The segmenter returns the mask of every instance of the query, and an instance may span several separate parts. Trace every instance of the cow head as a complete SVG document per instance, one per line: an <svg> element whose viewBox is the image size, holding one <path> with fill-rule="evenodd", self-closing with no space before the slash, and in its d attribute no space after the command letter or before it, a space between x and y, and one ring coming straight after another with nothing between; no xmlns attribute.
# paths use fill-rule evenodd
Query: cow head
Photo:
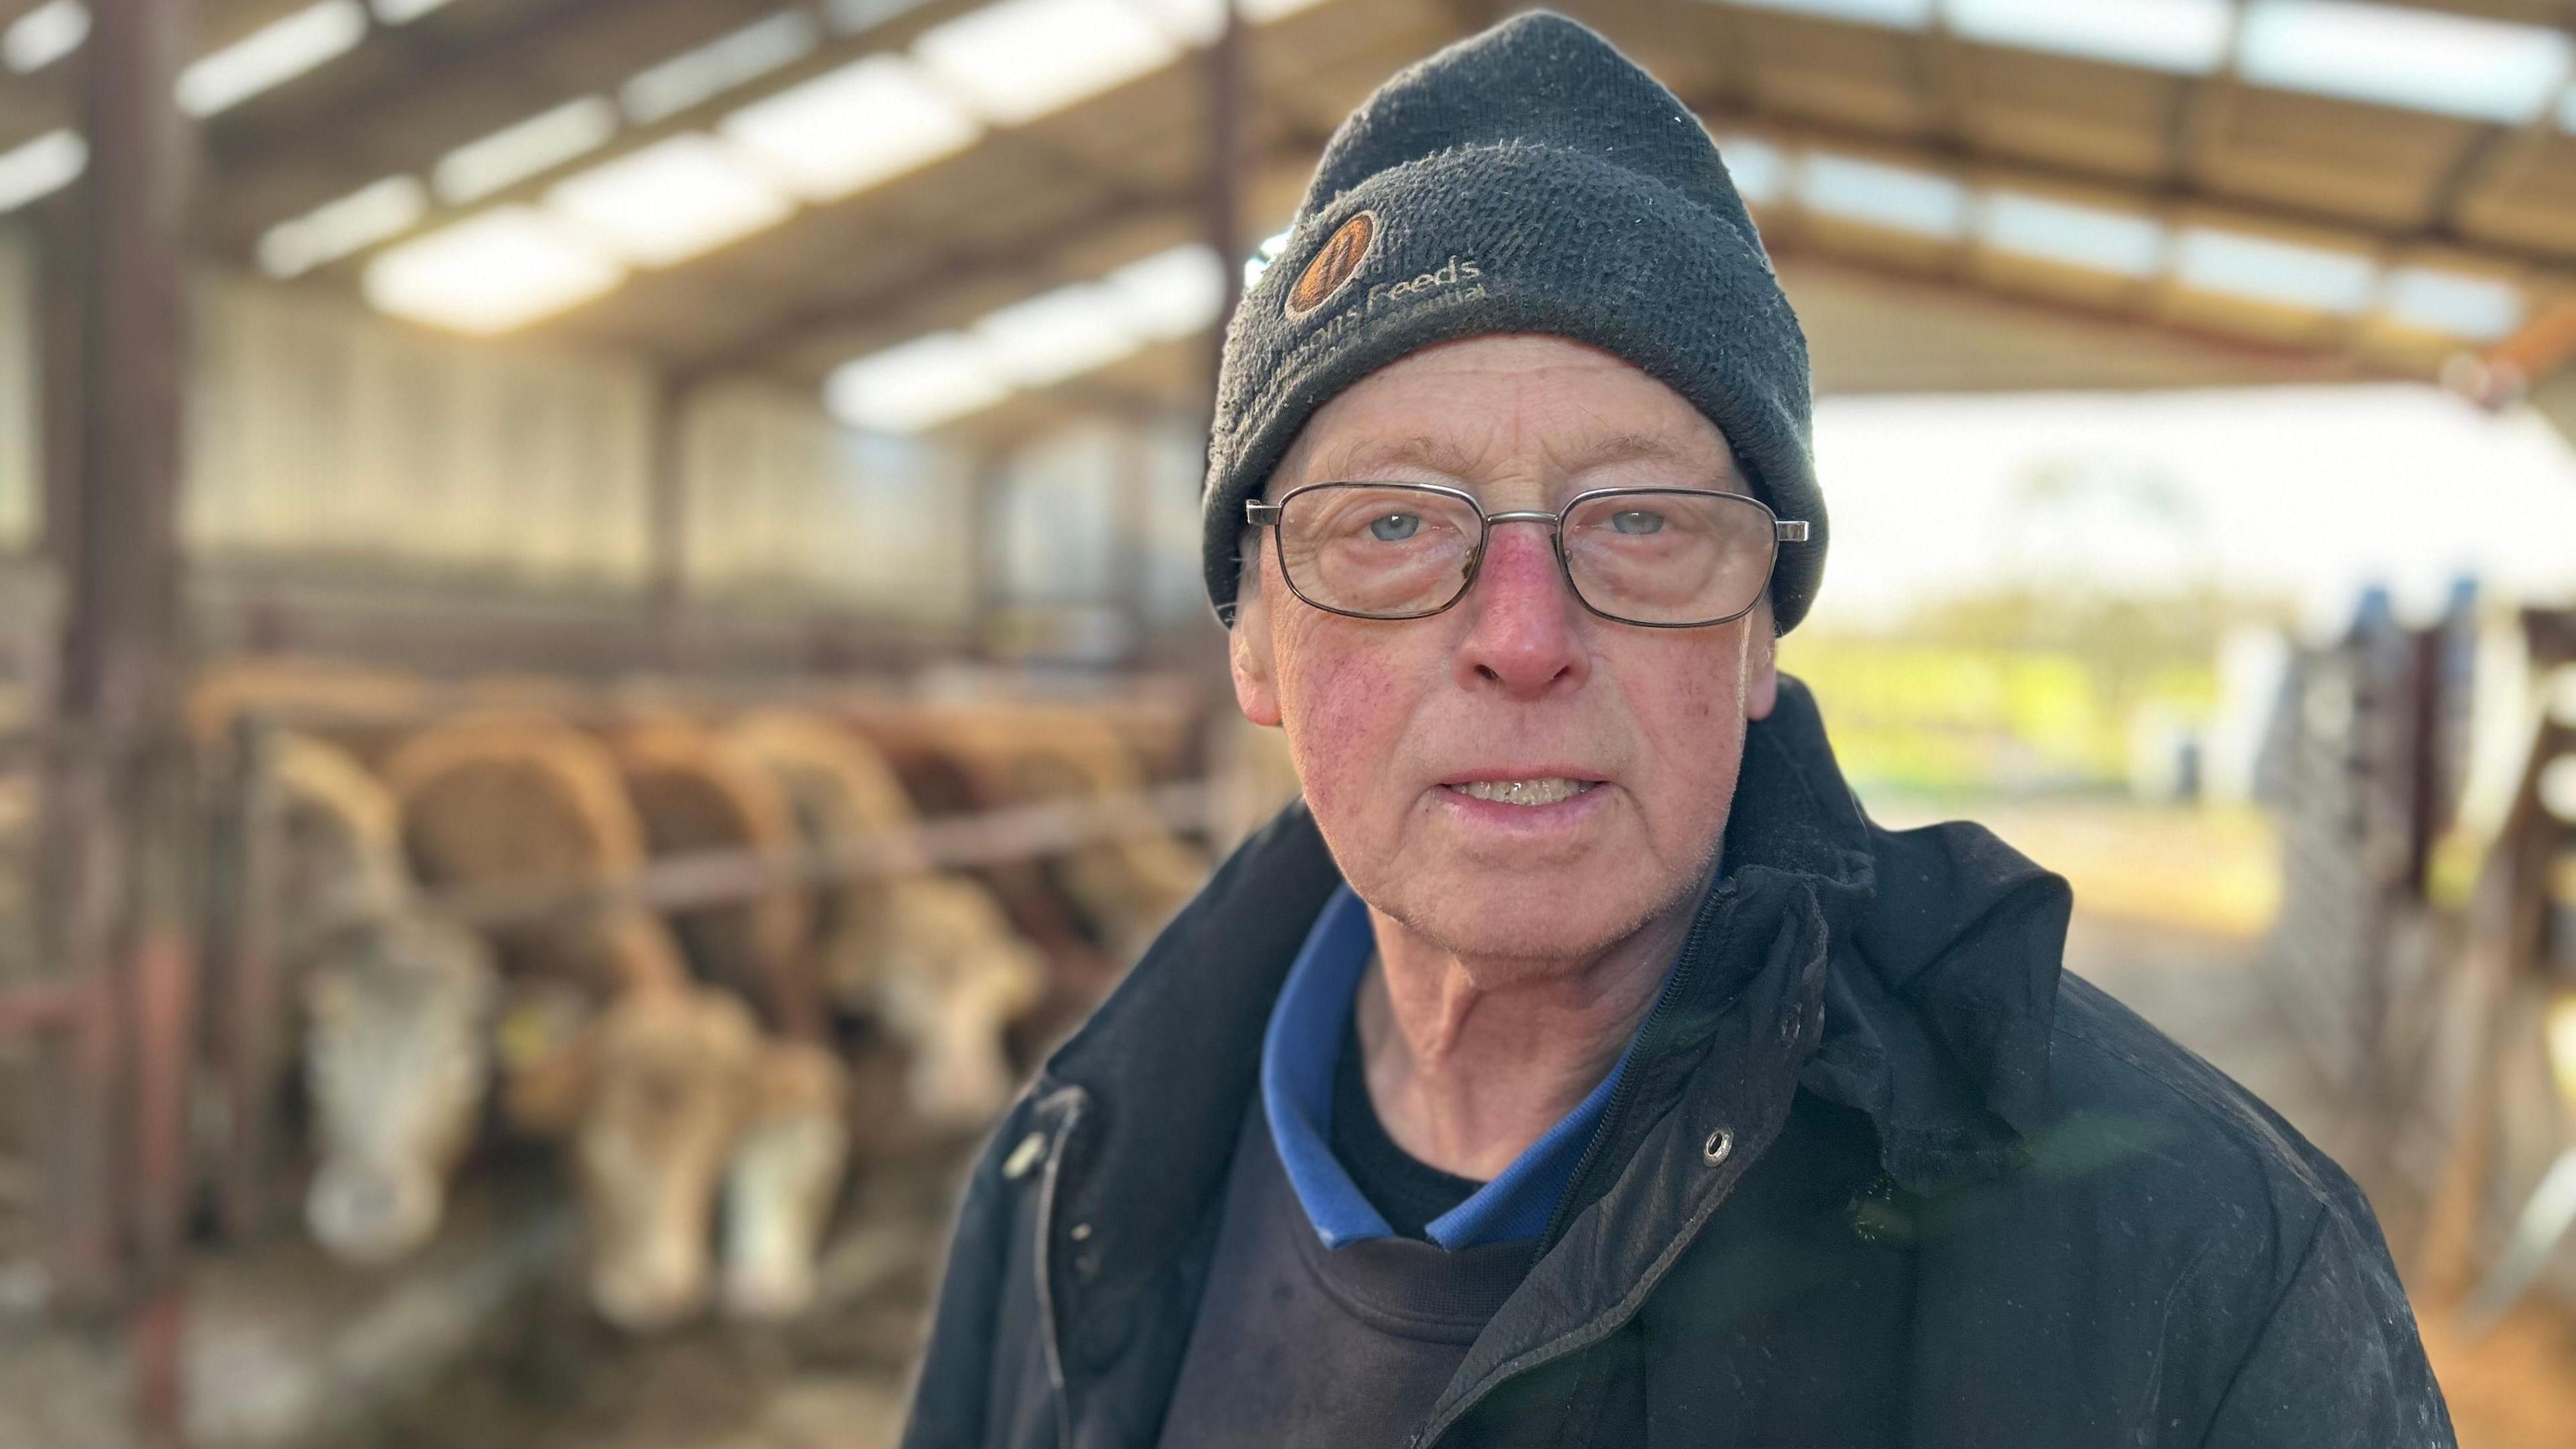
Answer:
<svg viewBox="0 0 2576 1449"><path fill-rule="evenodd" d="M979 1127L1006 1106L1017 1077L1005 1049L1005 1029L1036 1002L1043 985L1043 962L1036 950L1014 932L991 894L974 882L948 877L921 877L901 882L887 894L888 921L870 979L871 1007L913 1054L906 1091L914 1112L940 1128Z"/></svg>
<svg viewBox="0 0 2576 1449"><path fill-rule="evenodd" d="M411 916L345 928L318 955L303 979L305 1072L319 1163L306 1200L307 1223L328 1252L351 1261L388 1262L424 1243L440 1221L448 1176L470 1141L490 1069L488 1024L498 991L494 968L480 939L461 929Z"/></svg>
<svg viewBox="0 0 2576 1449"><path fill-rule="evenodd" d="M751 1107L760 1040L749 1012L737 999L718 991L687 988L630 993L613 1004L579 1048L586 1080L573 1154L593 1238L589 1282L595 1307L610 1322L638 1332L668 1326L698 1311L707 1296L713 1204L718 1184Z"/></svg>
<svg viewBox="0 0 2576 1449"><path fill-rule="evenodd" d="M724 1185L723 1300L727 1312L742 1318L775 1319L793 1316L810 1304L816 1289L814 1266L849 1154L848 1073L823 1047L801 1043L773 1044L756 1069L752 1114L735 1148Z"/></svg>

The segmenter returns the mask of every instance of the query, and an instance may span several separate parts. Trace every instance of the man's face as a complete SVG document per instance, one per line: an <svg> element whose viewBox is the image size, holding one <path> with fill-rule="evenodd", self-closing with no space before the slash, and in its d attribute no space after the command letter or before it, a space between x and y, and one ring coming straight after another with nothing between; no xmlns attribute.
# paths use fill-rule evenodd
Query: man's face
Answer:
<svg viewBox="0 0 2576 1449"><path fill-rule="evenodd" d="M1307 802L1349 883L1371 905L1437 946L1486 963L1564 961L1600 951L1692 897L1707 877L1736 785L1747 720L1768 714L1776 689L1768 604L1725 626L1652 630L1591 615L1568 589L1544 525L1495 525L1473 588L1448 612L1403 623L1354 619L1311 608L1287 590L1272 539L1249 557L1231 649L1239 704L1254 723L1283 726ZM1305 483L1358 479L1444 484L1475 494L1486 512L1559 509L1573 493L1613 486L1744 489L1720 430L1671 389L1616 356L1550 336L1477 337L1416 353L1360 381L1314 414L1268 484L1269 500ZM1484 799L1464 788L1485 781L1573 782L1578 793L1540 805ZM1541 800L1566 793L1554 785L1518 793Z"/></svg>

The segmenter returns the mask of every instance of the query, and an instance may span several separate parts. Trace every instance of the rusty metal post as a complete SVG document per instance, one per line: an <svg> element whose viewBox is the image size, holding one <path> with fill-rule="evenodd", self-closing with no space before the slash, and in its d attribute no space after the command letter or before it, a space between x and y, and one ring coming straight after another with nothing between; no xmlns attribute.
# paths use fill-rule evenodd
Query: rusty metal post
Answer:
<svg viewBox="0 0 2576 1449"><path fill-rule="evenodd" d="M264 1229L273 1205L270 1106L279 1072L279 1028L286 1008L277 974L274 876L277 818L273 771L275 730L257 713L246 713L234 728L221 824L221 859L209 862L210 988L219 995L215 1008L226 1123L221 1205L224 1230L236 1241L247 1241Z"/></svg>
<svg viewBox="0 0 2576 1449"><path fill-rule="evenodd" d="M95 1212L93 1232L123 1232L131 1248L137 1407L146 1444L175 1443L178 1432L179 1251L187 1206L186 1088L193 1061L195 956L186 925L189 800L184 743L176 727L180 681L180 593L177 527L186 323L184 232L193 136L173 97L189 49L190 7L182 0L102 0L83 54L89 169L81 210L79 262L69 277L79 308L78 484L60 497L64 512L47 520L64 596L56 715L62 744L49 762L49 822L58 832L64 964L104 984L115 1059L127 1067L113 1103L82 1102L125 1152L109 1158L133 1193L130 1213Z"/></svg>
<svg viewBox="0 0 2576 1449"><path fill-rule="evenodd" d="M108 808L98 770L74 758L64 731L47 728L38 761L43 783L37 906L38 960L53 979L40 984L61 1008L39 1048L40 1221L44 1260L58 1301L78 1307L102 1307L112 1294L119 1241L105 1213L114 1189L112 1054L100 989L113 915L106 863L95 858L96 829L87 823ZM39 300L43 310L42 365L43 551L54 587L49 602L55 635L68 606L62 588L78 545L65 521L77 513L82 451L83 274L86 269L82 187L76 186L42 206ZM61 639L48 640L46 724L61 716Z"/></svg>
<svg viewBox="0 0 2576 1449"><path fill-rule="evenodd" d="M993 658L998 642L998 630L1008 593L1004 505L1011 472L1008 451L990 443L972 462L970 517L968 636L970 652L978 658Z"/></svg>
<svg viewBox="0 0 2576 1449"><path fill-rule="evenodd" d="M1207 242L1216 253L1223 275L1223 304L1210 345L1208 371L1211 398L1219 368L1226 326L1241 298L1244 252L1241 219L1242 172L1253 109L1247 60L1247 35L1237 0L1226 0L1224 23L1206 57L1208 137L1204 227Z"/></svg>
<svg viewBox="0 0 2576 1449"><path fill-rule="evenodd" d="M693 388L685 380L665 376L655 389L649 465L648 602L651 643L657 668L675 673L689 663L688 554L689 505L686 448L686 416Z"/></svg>

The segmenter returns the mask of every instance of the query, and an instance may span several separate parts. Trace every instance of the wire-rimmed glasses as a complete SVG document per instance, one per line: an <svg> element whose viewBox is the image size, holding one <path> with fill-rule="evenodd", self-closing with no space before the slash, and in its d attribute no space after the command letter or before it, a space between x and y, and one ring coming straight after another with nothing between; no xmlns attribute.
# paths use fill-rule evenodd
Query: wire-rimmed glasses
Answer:
<svg viewBox="0 0 2576 1449"><path fill-rule="evenodd" d="M1562 573L1578 601L1594 615L1654 629L1713 626L1744 616L1763 598L1781 542L1805 542L1810 528L1804 520L1779 520L1763 502L1743 494L1700 489L1615 487L1578 493L1559 511L1485 512L1473 495L1441 485L1338 480L1297 487L1273 503L1247 502L1246 524L1275 532L1283 576L1299 600L1327 612L1373 620L1410 620L1437 614L1456 604L1472 586L1494 525L1523 522L1548 526Z"/></svg>

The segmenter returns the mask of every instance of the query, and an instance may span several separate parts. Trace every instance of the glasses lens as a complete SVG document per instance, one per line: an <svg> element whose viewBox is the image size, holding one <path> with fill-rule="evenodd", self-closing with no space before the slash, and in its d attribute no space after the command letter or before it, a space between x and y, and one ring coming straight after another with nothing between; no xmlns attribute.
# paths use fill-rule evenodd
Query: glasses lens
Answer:
<svg viewBox="0 0 2576 1449"><path fill-rule="evenodd" d="M1573 583L1586 603L1606 615L1647 624L1695 624L1730 618L1752 607L1768 580L1775 548L1773 515L1759 503L1742 495L1689 490L1620 492L1584 501L1567 516L1563 530L1565 553Z"/></svg>
<svg viewBox="0 0 2576 1449"><path fill-rule="evenodd" d="M1391 484L1351 483L1305 488L1285 498L1278 528L1282 566L1291 585L1307 600L1325 608L1374 617L1400 618L1435 612L1452 602L1464 588L1482 528L1478 512L1460 500L1434 490Z"/></svg>

